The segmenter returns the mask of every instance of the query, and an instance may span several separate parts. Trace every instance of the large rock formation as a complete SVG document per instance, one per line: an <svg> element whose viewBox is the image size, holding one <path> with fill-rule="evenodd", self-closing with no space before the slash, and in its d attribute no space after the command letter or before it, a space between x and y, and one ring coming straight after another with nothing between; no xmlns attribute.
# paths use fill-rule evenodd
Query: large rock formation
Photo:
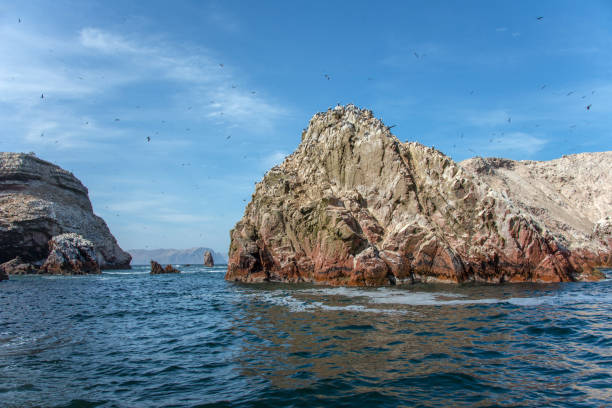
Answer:
<svg viewBox="0 0 612 408"><path fill-rule="evenodd" d="M440 152L417 143L401 143L380 120L374 118L372 112L349 105L315 115L302 135L302 143L282 164L271 169L258 184L244 215L232 231L226 279L247 282L272 281L324 283L338 285L380 285L410 282L459 282L472 281L495 282L550 282L599 279L602 275L593 267L610 263L610 239L603 221L593 237L582 240L564 239L548 223L549 219L524 210L524 203L501 189L476 166L462 167ZM612 206L608 196L612 186L607 180L607 198L602 201L601 214L610 214ZM602 166L610 166L608 159Z"/></svg>
<svg viewBox="0 0 612 408"><path fill-rule="evenodd" d="M176 273L180 273L180 271L170 265L166 265L165 269L157 262L151 259L150 263L151 267L150 274L163 274Z"/></svg>
<svg viewBox="0 0 612 408"><path fill-rule="evenodd" d="M213 267L214 265L214 263L212 255L210 251L206 251L204 254L204 266L209 267Z"/></svg>
<svg viewBox="0 0 612 408"><path fill-rule="evenodd" d="M48 256L50 251L49 242L55 236L66 233L76 233L94 244L95 259L101 269L122 268L129 268L130 256L119 247L103 219L95 215L88 197L88 191L73 174L57 166L29 154L11 153L0 153L0 263L6 262L19 256L24 262L41 264Z"/></svg>
<svg viewBox="0 0 612 408"><path fill-rule="evenodd" d="M99 265L96 259L94 244L90 241L75 233L67 233L53 237L49 243L50 250L49 255L40 269L40 273L55 274L97 274L101 273Z"/></svg>

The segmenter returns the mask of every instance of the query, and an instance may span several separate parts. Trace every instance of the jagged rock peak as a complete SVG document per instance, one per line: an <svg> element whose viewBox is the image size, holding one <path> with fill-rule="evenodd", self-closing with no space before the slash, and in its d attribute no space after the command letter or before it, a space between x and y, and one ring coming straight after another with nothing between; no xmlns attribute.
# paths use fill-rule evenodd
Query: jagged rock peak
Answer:
<svg viewBox="0 0 612 408"><path fill-rule="evenodd" d="M489 185L481 173L461 166L437 150L415 142L401 143L380 120L374 118L370 111L349 105L337 107L313 116L298 148L279 165L271 169L258 184L242 218L231 232L227 279L249 282L264 281L303 281L345 285L375 285L422 281L454 282L475 281L495 282L592 280L600 277L593 267L609 261L610 249L603 239L571 252L543 221L524 211L504 192ZM502 158L485 164L490 168L514 165ZM607 231L604 224L597 231Z"/></svg>

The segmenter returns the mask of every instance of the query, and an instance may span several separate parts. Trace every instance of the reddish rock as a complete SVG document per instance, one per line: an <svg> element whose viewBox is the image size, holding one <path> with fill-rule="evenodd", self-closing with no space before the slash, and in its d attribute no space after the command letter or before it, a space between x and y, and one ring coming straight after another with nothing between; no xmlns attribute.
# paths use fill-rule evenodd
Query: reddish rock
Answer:
<svg viewBox="0 0 612 408"><path fill-rule="evenodd" d="M158 263L155 261L151 260L151 269L150 274L163 274L176 273L180 273L180 271L179 270L174 268L170 265L166 265L165 269Z"/></svg>
<svg viewBox="0 0 612 408"><path fill-rule="evenodd" d="M348 105L315 115L302 135L302 143L282 164L271 169L258 184L243 217L231 232L227 280L247 282L278 281L367 286L419 282L551 282L600 279L595 267L611 263L608 226L604 221L596 230L596 239L585 235L573 242L558 232L554 223L555 213L548 218L536 216L540 211L527 211L528 203L501 190L494 184L495 171L514 171L523 167L510 160L496 159L479 170L461 166L437 150L413 142L401 143L371 112ZM609 204L612 200L602 199L604 210L610 212ZM579 182L571 188L580 189Z"/></svg>
<svg viewBox="0 0 612 408"><path fill-rule="evenodd" d="M49 255L43 264L40 269L41 273L54 274L69 274L73 275L88 274L98 274L102 272L97 261L93 242L90 241L75 233L67 233L53 237L49 242Z"/></svg>

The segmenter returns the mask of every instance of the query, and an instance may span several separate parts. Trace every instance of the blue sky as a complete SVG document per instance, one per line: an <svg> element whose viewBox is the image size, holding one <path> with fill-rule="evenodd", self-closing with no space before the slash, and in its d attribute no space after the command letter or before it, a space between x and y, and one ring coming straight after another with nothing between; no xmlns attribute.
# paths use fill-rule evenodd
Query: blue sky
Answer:
<svg viewBox="0 0 612 408"><path fill-rule="evenodd" d="M203 245L225 252L229 244L229 231L240 218L255 186L266 171L298 146L302 130L313 114L338 104L352 103L371 109L390 126L401 141L414 140L437 148L459 161L476 155L538 160L552 159L568 153L612 150L612 3L608 1L571 1L361 2L295 2L201 1L95 2L62 1L0 2L0 151L30 151L73 172L88 187L95 212L104 218L123 248L184 248Z"/></svg>

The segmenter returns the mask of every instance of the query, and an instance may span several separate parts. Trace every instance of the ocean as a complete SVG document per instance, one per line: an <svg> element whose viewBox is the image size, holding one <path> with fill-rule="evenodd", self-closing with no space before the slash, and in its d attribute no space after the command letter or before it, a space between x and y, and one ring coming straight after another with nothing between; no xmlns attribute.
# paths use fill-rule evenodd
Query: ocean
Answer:
<svg viewBox="0 0 612 408"><path fill-rule="evenodd" d="M16 276L0 284L0 406L5 407L454 407L612 407L612 282L547 284L463 285L420 285L378 288L349 288L308 285L270 284L247 285L223 281L225 267L181 266L182 275L148 275L149 266L136 266L132 270L110 271L91 276Z"/></svg>

